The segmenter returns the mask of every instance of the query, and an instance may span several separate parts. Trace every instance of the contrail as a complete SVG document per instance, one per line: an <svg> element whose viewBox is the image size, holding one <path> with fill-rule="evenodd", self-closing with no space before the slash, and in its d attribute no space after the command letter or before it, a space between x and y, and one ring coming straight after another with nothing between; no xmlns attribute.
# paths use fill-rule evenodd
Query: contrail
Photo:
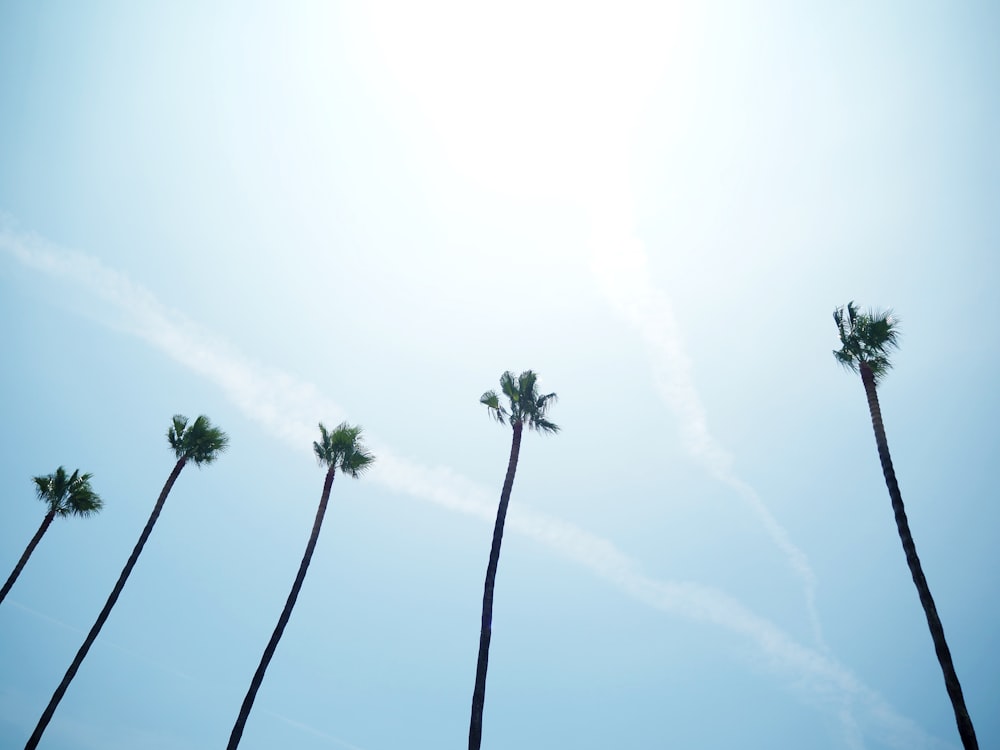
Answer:
<svg viewBox="0 0 1000 750"><path fill-rule="evenodd" d="M619 189L606 184L592 201L591 265L602 291L616 313L638 332L646 346L657 391L678 420L682 440L688 452L718 480L733 489L748 506L801 582L814 638L821 648L826 648L816 603L817 579L804 552L792 542L787 531L776 519L753 488L734 473L731 456L710 433L705 409L695 384L692 362L686 352L670 300L652 283L645 246L634 234L627 183L619 182Z"/></svg>
<svg viewBox="0 0 1000 750"><path fill-rule="evenodd" d="M657 610L725 628L749 640L777 671L790 674L802 698L819 702L841 719L853 706L860 710L867 730L889 746L902 749L939 750L952 747L926 734L916 723L895 713L882 697L855 678L850 671L826 655L799 644L771 622L755 614L727 594L696 583L655 580L645 575L637 561L624 554L610 541L518 503L509 516L509 528L538 541L553 552L585 568L626 595ZM282 372L259 366L155 298L148 290L92 257L57 247L37 236L15 232L0 221L0 248L24 265L54 277L68 278L112 305L121 318L115 323L219 386L246 415L297 450L310 445L318 417L341 419L344 411L315 387ZM370 478L388 488L491 523L495 514L495 494L447 468L429 468L406 459L374 439L370 442L380 457ZM667 370L665 386L677 390L677 406L693 417L684 423L694 437L702 436L699 449L714 462L723 456L697 417L703 413L698 398L688 398L694 389L689 377L676 377L677 367ZM860 747L860 734L852 714L848 714L857 741L851 740L852 747ZM662 342L667 349L679 340L668 336ZM649 335L662 335L664 329L656 328Z"/></svg>
<svg viewBox="0 0 1000 750"><path fill-rule="evenodd" d="M665 80L683 81L685 34L697 35L698 22L682 4L642 0L567 10L563 3L539 0L530 4L532 22L524 25L517 10L500 18L464 3L436 0L401 18L393 4L375 4L371 21L383 61L404 87L414 92L445 153L463 176L487 189L546 204L554 199L580 205L592 221L591 265L610 306L639 333L650 356L656 389L677 418L683 442L690 454L748 507L802 586L812 636L821 649L826 649L816 602L817 579L807 559L756 492L733 471L731 457L713 437L669 299L654 286L646 266L647 252L636 236L629 153L653 96ZM506 51L514 46L519 53L512 57Z"/></svg>

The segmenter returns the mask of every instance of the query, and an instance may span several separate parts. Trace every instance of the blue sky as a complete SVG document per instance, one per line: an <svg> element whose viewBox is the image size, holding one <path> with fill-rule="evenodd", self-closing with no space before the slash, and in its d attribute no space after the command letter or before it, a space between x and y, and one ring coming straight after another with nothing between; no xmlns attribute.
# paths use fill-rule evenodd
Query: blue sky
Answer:
<svg viewBox="0 0 1000 750"><path fill-rule="evenodd" d="M323 481L310 450L318 421L361 423L378 464L361 482L339 477L309 576L256 703L240 747L368 750L460 748L466 742L485 563L510 439L477 402L505 369L538 371L562 433L525 438L500 564L484 728L484 748L957 748L953 717L888 506L860 379L836 366L832 308L851 299L898 310L903 343L880 393L890 444L917 543L983 748L996 745L1000 561L991 531L1000 521L993 490L1000 268L997 10L988 3L729 4L721 3L510 4L500 9L437 1L413 10L390 3L183 3L153 8L120 3L0 5L0 332L8 437L1 458L0 566L12 567L43 517L29 478L63 466L90 471L107 507L98 517L55 522L0 610L0 747L23 744L114 583L174 462L164 438L172 414L207 415L230 434L232 449L213 466L185 469L118 605L50 725L43 748L161 749L222 747L300 560Z"/></svg>

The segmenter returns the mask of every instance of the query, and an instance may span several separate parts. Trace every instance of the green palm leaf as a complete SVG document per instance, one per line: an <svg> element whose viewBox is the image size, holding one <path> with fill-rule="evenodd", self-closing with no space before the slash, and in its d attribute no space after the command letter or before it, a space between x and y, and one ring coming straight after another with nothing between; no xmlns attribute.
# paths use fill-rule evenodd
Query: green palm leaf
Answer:
<svg viewBox="0 0 1000 750"><path fill-rule="evenodd" d="M167 434L168 440L178 460L185 459L199 465L213 463L228 446L228 437L225 432L213 426L207 416L201 414L189 427L187 417L175 414Z"/></svg>
<svg viewBox="0 0 1000 750"><path fill-rule="evenodd" d="M64 517L72 515L85 517L97 513L103 506L103 502L90 485L92 475L88 473L81 474L78 469L69 476L61 465L53 474L32 477L38 499L46 504L47 510L38 530L31 540L6 581L0 589L0 603L4 600L19 576L25 565L55 517Z"/></svg>
<svg viewBox="0 0 1000 750"><path fill-rule="evenodd" d="M76 469L71 476L67 476L64 467L60 466L53 474L33 477L37 497L48 506L49 510L60 516L75 515L85 517L100 511L104 503L90 485L93 474L87 473L82 474Z"/></svg>
<svg viewBox="0 0 1000 750"><path fill-rule="evenodd" d="M848 370L859 372L863 366L870 370L876 383L880 382L891 367L890 352L899 348L899 319L889 310L884 311L873 309L861 313L853 301L844 306L835 310L833 314L842 348L833 352L836 360Z"/></svg>
<svg viewBox="0 0 1000 750"><path fill-rule="evenodd" d="M558 425L548 419L546 415L549 407L557 401L556 393L539 394L537 388L537 374L528 369L516 377L511 371L505 371L500 379L501 391L508 401L509 409L501 403L498 394L492 390L485 392L479 401L487 407L490 415L502 424L520 424L532 430L547 433L557 433L560 429Z"/></svg>
<svg viewBox="0 0 1000 750"><path fill-rule="evenodd" d="M319 426L321 437L320 441L313 443L314 451L318 461L325 466L337 468L356 479L374 463L374 456L360 441L362 430L361 426L351 426L344 421L331 432L321 422Z"/></svg>

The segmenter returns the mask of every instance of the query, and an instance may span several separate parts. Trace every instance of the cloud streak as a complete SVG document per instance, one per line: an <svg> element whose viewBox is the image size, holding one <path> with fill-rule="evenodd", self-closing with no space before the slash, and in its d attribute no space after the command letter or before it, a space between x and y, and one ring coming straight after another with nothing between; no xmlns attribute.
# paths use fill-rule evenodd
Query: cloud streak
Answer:
<svg viewBox="0 0 1000 750"><path fill-rule="evenodd" d="M644 244L634 235L627 188L615 191L606 188L593 198L593 223L591 255L592 270L605 296L616 313L636 330L646 347L653 372L654 384L660 396L677 418L682 441L688 451L714 478L733 489L754 515L803 586L807 610L816 643L825 648L816 601L817 579L804 552L793 543L787 531L776 519L753 488L734 473L731 457L710 432L705 408L695 384L692 363L686 351L669 298L653 285Z"/></svg>
<svg viewBox="0 0 1000 750"><path fill-rule="evenodd" d="M640 565L609 541L573 525L521 505L511 509L508 526L585 569L633 599L665 613L716 626L748 639L776 670L790 677L806 699L817 700L837 715L856 707L865 730L891 747L932 749L950 747L928 736L917 724L895 713L882 698L827 655L801 645L768 620L758 616L727 594L695 583L657 580L644 575ZM40 237L17 232L0 222L0 249L23 265L53 277L69 279L111 305L117 314L115 323L213 383L249 417L297 450L311 443L317 417L343 419L343 410L314 386L251 361L177 312L163 305L148 290L89 256L55 247ZM487 522L495 518L494 494L447 468L430 468L414 463L374 439L370 441L380 458L370 478L387 488ZM657 326L643 330L666 361L657 382L683 417L682 424L693 452L723 477L730 476L739 492L738 480L728 474L728 458L710 437L684 354L669 315ZM650 294L628 304L638 304L636 323L648 322L657 298ZM768 529L793 560L795 550L773 518ZM770 517L757 498L758 514L765 520ZM860 747L861 730L856 728L853 746ZM747 487L745 499L752 503L756 495ZM641 254L630 259L641 264ZM623 278L634 283L635 275Z"/></svg>

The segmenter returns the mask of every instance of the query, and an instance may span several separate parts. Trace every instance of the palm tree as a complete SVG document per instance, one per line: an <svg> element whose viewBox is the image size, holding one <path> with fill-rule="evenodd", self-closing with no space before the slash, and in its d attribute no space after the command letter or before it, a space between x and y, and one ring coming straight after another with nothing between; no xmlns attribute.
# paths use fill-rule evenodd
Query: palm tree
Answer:
<svg viewBox="0 0 1000 750"><path fill-rule="evenodd" d="M852 301L845 307L839 308L833 313L842 347L833 353L838 362L853 372L860 372L867 398L879 456L906 559L926 617L939 663L943 672L946 688L952 703L959 731L965 750L979 748L971 719L966 707L961 687L946 640L943 627L922 568L908 523L900 491L891 460L877 394L877 386L891 367L889 353L898 347L898 319L889 311L872 310L862 314Z"/></svg>
<svg viewBox="0 0 1000 750"><path fill-rule="evenodd" d="M513 434L509 461L498 508L484 587L480 640L469 733L469 750L479 750L481 743L486 681L491 633L494 589L506 515L517 466L523 427L546 433L557 433L560 428L545 417L549 406L558 399L555 393L540 395L537 389L537 375L529 369L516 377L508 370L500 378L501 391L509 403L509 409L502 404L497 393L491 390L482 395L480 402L487 406L490 415L502 424L510 424Z"/></svg>
<svg viewBox="0 0 1000 750"><path fill-rule="evenodd" d="M167 437L177 461L162 490L151 514L112 592L41 717L25 748L29 750L36 748L60 701L101 630L120 595L157 520L166 499L181 471L189 461L198 466L212 463L228 447L228 437L222 430L212 426L208 418L202 415L189 425L186 416L174 415Z"/></svg>
<svg viewBox="0 0 1000 750"><path fill-rule="evenodd" d="M311 533L296 576L281 614L252 679L230 737L226 750L235 750L239 744L250 712L266 671L289 620L309 567L327 508L336 469L356 479L373 464L375 458L360 442L362 430L361 426L351 426L344 422L330 432L320 423L321 441L313 443L314 452L320 464L327 467L326 477Z"/></svg>
<svg viewBox="0 0 1000 750"><path fill-rule="evenodd" d="M56 516L64 517L74 515L85 517L99 512L103 506L103 502L90 485L91 473L81 474L78 469L69 476L61 465L55 473L44 476L37 476L33 478L38 499L45 503L48 508L40 527L30 542L0 592L0 603L4 600L37 545Z"/></svg>

